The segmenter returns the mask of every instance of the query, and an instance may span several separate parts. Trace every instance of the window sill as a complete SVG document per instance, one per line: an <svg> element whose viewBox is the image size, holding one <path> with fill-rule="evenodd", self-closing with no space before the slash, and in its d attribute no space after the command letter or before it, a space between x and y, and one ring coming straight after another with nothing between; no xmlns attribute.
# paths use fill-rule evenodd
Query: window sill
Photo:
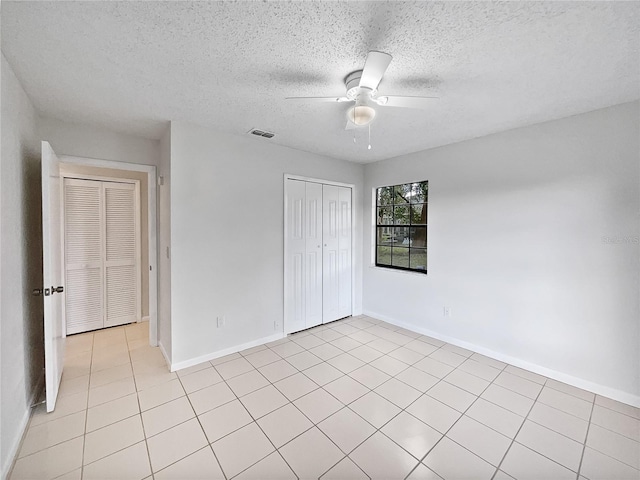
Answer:
<svg viewBox="0 0 640 480"><path fill-rule="evenodd" d="M398 269L382 267L378 266L374 264L369 264L369 268L383 271L396 273L412 275L413 276L428 277L428 269L426 273L415 271Z"/></svg>

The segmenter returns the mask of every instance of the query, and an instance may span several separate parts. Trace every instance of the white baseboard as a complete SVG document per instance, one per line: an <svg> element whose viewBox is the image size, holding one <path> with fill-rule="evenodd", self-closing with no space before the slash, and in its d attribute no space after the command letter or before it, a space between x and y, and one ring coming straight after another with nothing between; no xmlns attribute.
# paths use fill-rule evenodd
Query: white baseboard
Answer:
<svg viewBox="0 0 640 480"><path fill-rule="evenodd" d="M267 337L263 337L253 341L238 345L214 352L190 359L174 363L172 363L170 369L172 372L205 362L247 349L284 338L285 334L281 332Z"/></svg>
<svg viewBox="0 0 640 480"><path fill-rule="evenodd" d="M148 316L144 316L141 318L141 322L148 322L150 321L150 317Z"/></svg>
<svg viewBox="0 0 640 480"><path fill-rule="evenodd" d="M5 463L2 467L2 479L7 479L15 461L18 453L19 448L22 442L24 436L26 432L26 429L30 419L31 409L29 405L21 421L19 431L21 435L17 435L9 450Z"/></svg>
<svg viewBox="0 0 640 480"><path fill-rule="evenodd" d="M162 342L160 341L158 341L158 346L160 349L161 353L162 353L168 367L171 368L171 361Z"/></svg>
<svg viewBox="0 0 640 480"><path fill-rule="evenodd" d="M364 309L363 314L409 330L418 333L479 353L486 356L530 371L544 376L600 395L632 406L640 408L640 396L609 387L551 369L474 344L441 334L437 332L415 326L385 315Z"/></svg>
<svg viewBox="0 0 640 480"><path fill-rule="evenodd" d="M2 479L7 479L14 465L19 449L22 444L30 419L32 411L32 405L36 402L44 388L44 370L39 378L35 388L32 392L28 402L26 410L21 420L19 430L20 434L16 436L9 449L7 457L4 460L4 464L2 465L1 476Z"/></svg>

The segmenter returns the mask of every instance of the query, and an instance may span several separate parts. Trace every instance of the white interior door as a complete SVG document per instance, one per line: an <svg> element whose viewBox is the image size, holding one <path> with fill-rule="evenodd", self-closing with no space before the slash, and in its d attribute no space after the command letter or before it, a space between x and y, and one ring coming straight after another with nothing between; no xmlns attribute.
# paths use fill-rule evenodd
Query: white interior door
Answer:
<svg viewBox="0 0 640 480"><path fill-rule="evenodd" d="M106 307L105 318L105 327L120 325L140 321L140 263L139 226L137 202L135 185L126 183L102 182L104 194L105 240L105 303Z"/></svg>
<svg viewBox="0 0 640 480"><path fill-rule="evenodd" d="M323 184L323 324L351 315L352 282L351 277L351 188Z"/></svg>
<svg viewBox="0 0 640 480"><path fill-rule="evenodd" d="M48 412L54 411L63 369L65 346L64 309L64 271L62 267L61 230L61 184L59 160L48 142L42 141L42 150L41 172L42 178L42 212L44 307L44 335L46 406Z"/></svg>
<svg viewBox="0 0 640 480"><path fill-rule="evenodd" d="M64 180L65 271L66 285L66 335L97 329L104 327L104 308L103 233L103 207L102 182L68 178Z"/></svg>
<svg viewBox="0 0 640 480"><path fill-rule="evenodd" d="M338 257L338 318L343 318L352 315L352 248L351 197L352 189L344 187L338 187L339 191L338 222L338 234L339 238L338 243L339 252Z"/></svg>
<svg viewBox="0 0 640 480"><path fill-rule="evenodd" d="M322 199L323 191L322 184L309 182L304 182L306 186L305 229L305 294L306 298L305 321L305 329L321 324L323 320L323 270L322 257L323 253L322 246Z"/></svg>
<svg viewBox="0 0 640 480"><path fill-rule="evenodd" d="M340 318L339 313L339 202L339 187L332 185L323 185L323 324Z"/></svg>
<svg viewBox="0 0 640 480"><path fill-rule="evenodd" d="M287 179L285 193L286 220L285 239L285 309L284 330L286 334L305 329L306 325L305 313L306 309L305 302L305 274L304 261L306 253L306 242L304 229L305 215L306 183L302 181Z"/></svg>

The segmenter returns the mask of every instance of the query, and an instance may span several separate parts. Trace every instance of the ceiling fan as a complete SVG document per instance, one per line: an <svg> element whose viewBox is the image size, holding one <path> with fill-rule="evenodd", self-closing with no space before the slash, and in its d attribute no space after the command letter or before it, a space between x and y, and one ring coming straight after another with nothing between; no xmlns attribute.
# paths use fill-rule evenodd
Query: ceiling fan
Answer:
<svg viewBox="0 0 640 480"><path fill-rule="evenodd" d="M313 102L333 102L337 103L354 102L354 106L347 111L347 129L367 126L376 116L375 106L384 106L408 108L425 108L431 100L439 97L417 96L404 96L378 95L377 88L393 57L386 53L371 50L368 55L363 69L352 72L345 78L346 96L338 97L287 97L286 100L297 100Z"/></svg>

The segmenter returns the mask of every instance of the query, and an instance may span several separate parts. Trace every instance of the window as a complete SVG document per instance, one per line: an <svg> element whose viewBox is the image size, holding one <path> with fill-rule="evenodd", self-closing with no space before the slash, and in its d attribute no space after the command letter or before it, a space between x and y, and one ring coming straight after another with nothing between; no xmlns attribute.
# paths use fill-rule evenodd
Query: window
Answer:
<svg viewBox="0 0 640 480"><path fill-rule="evenodd" d="M427 216L428 194L428 181L424 181L377 188L376 193L376 266L415 271L427 274Z"/></svg>

